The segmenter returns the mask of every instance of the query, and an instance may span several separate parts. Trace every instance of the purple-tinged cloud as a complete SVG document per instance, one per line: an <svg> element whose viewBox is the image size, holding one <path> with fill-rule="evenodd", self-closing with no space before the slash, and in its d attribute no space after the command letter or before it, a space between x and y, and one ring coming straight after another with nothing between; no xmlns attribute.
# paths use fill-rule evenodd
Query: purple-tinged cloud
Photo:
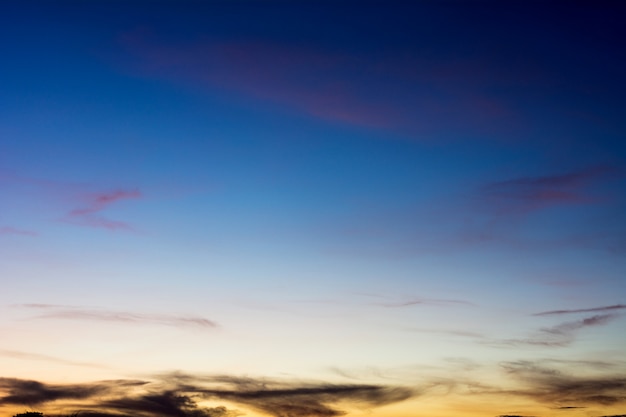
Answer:
<svg viewBox="0 0 626 417"><path fill-rule="evenodd" d="M128 62L122 65L145 77L164 79L193 89L227 93L231 99L238 96L283 108L291 112L297 112L326 121L368 128L384 129L415 136L434 133L453 125L490 133L495 129L510 129L517 115L512 106L498 95L487 93L485 88L467 82L470 73L463 66L471 67L472 63L459 64L459 60L437 63L400 53L395 57L385 54L385 66L374 56L338 50L322 50L311 45L281 43L253 40L199 40L193 43L182 44L157 38L159 37L144 31L120 35L120 41L129 53Z"/></svg>
<svg viewBox="0 0 626 417"><path fill-rule="evenodd" d="M137 190L117 190L105 193L100 193L88 196L88 201L85 207L72 210L69 214L71 216L79 216L92 214L100 211L112 204L118 201L130 199L138 199L143 195Z"/></svg>
<svg viewBox="0 0 626 417"><path fill-rule="evenodd" d="M3 226L5 227L0 227L0 235L11 235L26 236L33 237L38 236L38 233L30 230L23 229L7 226Z"/></svg>
<svg viewBox="0 0 626 417"><path fill-rule="evenodd" d="M134 229L126 222L111 220L97 214L113 204L123 200L136 199L141 198L142 194L137 190L116 190L110 192L93 194L89 195L85 198L86 201L82 207L76 208L70 211L66 217L66 221L88 227L101 228L114 231L119 230L124 230L129 231Z"/></svg>
<svg viewBox="0 0 626 417"><path fill-rule="evenodd" d="M596 312L603 312L621 310L626 309L626 305L622 304L618 304L614 305L608 306L582 309L560 310L553 310L541 312L533 314L535 316L558 315L565 314L583 313Z"/></svg>
<svg viewBox="0 0 626 417"><path fill-rule="evenodd" d="M605 196L600 197L589 192L588 185L595 185L622 177L621 171L612 166L596 166L562 174L532 177L523 177L490 183L482 188L482 197L496 205L500 213L513 212L525 213L557 205L568 205L591 204L602 202L606 200Z"/></svg>

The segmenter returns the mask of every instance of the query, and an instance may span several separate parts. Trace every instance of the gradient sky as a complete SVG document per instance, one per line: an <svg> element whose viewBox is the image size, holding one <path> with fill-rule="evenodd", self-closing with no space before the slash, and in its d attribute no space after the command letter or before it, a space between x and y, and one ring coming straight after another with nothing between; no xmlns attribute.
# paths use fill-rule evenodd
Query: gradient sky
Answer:
<svg viewBox="0 0 626 417"><path fill-rule="evenodd" d="M36 409L52 415L77 413L84 417L265 417L418 417L479 416L593 417L626 415L626 3L622 1L415 1L411 2L329 1L3 1L0 7L0 416Z"/></svg>

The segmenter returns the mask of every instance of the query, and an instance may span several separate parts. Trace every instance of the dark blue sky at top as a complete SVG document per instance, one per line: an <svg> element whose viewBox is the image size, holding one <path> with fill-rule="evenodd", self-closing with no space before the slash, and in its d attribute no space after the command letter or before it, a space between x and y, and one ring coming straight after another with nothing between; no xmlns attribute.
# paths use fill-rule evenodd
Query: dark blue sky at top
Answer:
<svg viewBox="0 0 626 417"><path fill-rule="evenodd" d="M468 193L484 184L518 178L566 174L606 167L615 172L623 169L625 153L626 7L620 2L520 2L456 1L392 2L63 1L3 2L0 20L2 96L0 169L13 175L110 184L134 184L148 191L163 183L242 191L229 196L228 207L240 204L333 211L347 198L355 205L411 204L449 193ZM615 181L606 186L616 195Z"/></svg>

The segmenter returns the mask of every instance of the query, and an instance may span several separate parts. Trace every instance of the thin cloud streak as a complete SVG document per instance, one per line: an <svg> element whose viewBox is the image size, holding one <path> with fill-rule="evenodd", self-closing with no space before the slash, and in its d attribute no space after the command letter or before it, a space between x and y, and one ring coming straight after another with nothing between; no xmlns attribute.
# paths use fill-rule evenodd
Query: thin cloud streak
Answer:
<svg viewBox="0 0 626 417"><path fill-rule="evenodd" d="M467 83L468 70L459 68L459 61L432 64L426 71L424 59L406 57L406 53L399 51L396 58L382 66L377 58L352 52L330 51L300 44L296 46L285 43L237 40L212 41L206 40L184 45L165 41L146 31L122 34L119 41L129 51L128 63L123 65L144 76L160 78L191 87L237 94L275 105L322 120L365 128L383 129L415 137L433 133L451 125L450 119L469 129L490 133L496 130L510 130L519 115L508 102L484 89ZM423 69L419 73L406 71L407 67ZM450 78L465 86L453 88ZM448 76L441 78L442 65Z"/></svg>
<svg viewBox="0 0 626 417"><path fill-rule="evenodd" d="M106 369L110 369L105 366L92 363L82 362L73 361L59 358L47 355L15 350L0 349L0 356L10 357L16 359L29 360L44 361L62 364L65 365Z"/></svg>
<svg viewBox="0 0 626 417"><path fill-rule="evenodd" d="M581 309L561 310L553 310L541 312L533 314L533 316L560 315L565 314L584 313L593 312L602 312L618 310L626 309L626 305L620 304L615 305L601 307Z"/></svg>
<svg viewBox="0 0 626 417"><path fill-rule="evenodd" d="M71 210L66 217L66 221L76 224L90 227L107 229L112 231L121 230L130 231L134 229L127 223L121 221L111 220L97 214L117 202L125 200L142 198L142 194L137 190L116 190L110 192L94 194L88 196L86 204L82 207Z"/></svg>
<svg viewBox="0 0 626 417"><path fill-rule="evenodd" d="M378 294L358 293L358 295L381 299L390 300L388 301L372 302L368 304L390 308L400 308L421 305L446 306L464 305L467 306L475 306L475 304L469 301L453 299L443 299L420 297L412 297L400 299L392 299L393 297Z"/></svg>
<svg viewBox="0 0 626 417"><path fill-rule="evenodd" d="M524 388L505 391L508 395L517 395L531 398L539 402L557 404L575 404L579 408L579 404L588 405L609 405L626 403L626 379L623 375L615 376L610 375L594 377L577 377L552 368L546 368L535 362L529 361L518 361L514 362L506 362L500 365L507 375L522 384Z"/></svg>
<svg viewBox="0 0 626 417"><path fill-rule="evenodd" d="M147 314L131 312L108 310L75 308L64 306L58 306L46 304L21 304L17 306L32 309L45 310L45 313L32 318L33 319L50 319L73 320L101 321L110 322L138 324L151 324L178 327L189 327L212 328L218 327L218 323L203 317L156 314Z"/></svg>
<svg viewBox="0 0 626 417"><path fill-rule="evenodd" d="M617 314L601 314L575 321L565 322L552 327L539 329L535 334L530 337L523 339L497 339L480 342L494 346L533 346L556 347L564 347L573 343L576 339L577 333L584 328L604 325L617 318Z"/></svg>
<svg viewBox="0 0 626 417"><path fill-rule="evenodd" d="M481 191L481 197L496 205L500 213L511 212L525 213L559 205L569 205L594 204L606 201L606 196L592 195L588 190L588 186L592 184L597 185L602 182L612 181L623 176L622 172L614 166L596 166L560 174L532 177L523 177L490 183L484 186Z"/></svg>
<svg viewBox="0 0 626 417"><path fill-rule="evenodd" d="M22 236L35 237L39 235L37 232L29 230L12 227L8 226L3 226L5 227L0 227L0 235L15 235Z"/></svg>

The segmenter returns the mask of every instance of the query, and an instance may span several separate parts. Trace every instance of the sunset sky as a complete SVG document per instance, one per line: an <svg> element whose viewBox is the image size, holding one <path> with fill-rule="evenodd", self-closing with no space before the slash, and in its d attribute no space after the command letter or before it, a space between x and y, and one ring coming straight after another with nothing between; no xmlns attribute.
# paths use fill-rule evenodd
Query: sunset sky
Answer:
<svg viewBox="0 0 626 417"><path fill-rule="evenodd" d="M51 417L76 413L83 417L494 417L498 416L591 417L626 416L626 1L300 1L0 0L0 417L35 409Z"/></svg>

